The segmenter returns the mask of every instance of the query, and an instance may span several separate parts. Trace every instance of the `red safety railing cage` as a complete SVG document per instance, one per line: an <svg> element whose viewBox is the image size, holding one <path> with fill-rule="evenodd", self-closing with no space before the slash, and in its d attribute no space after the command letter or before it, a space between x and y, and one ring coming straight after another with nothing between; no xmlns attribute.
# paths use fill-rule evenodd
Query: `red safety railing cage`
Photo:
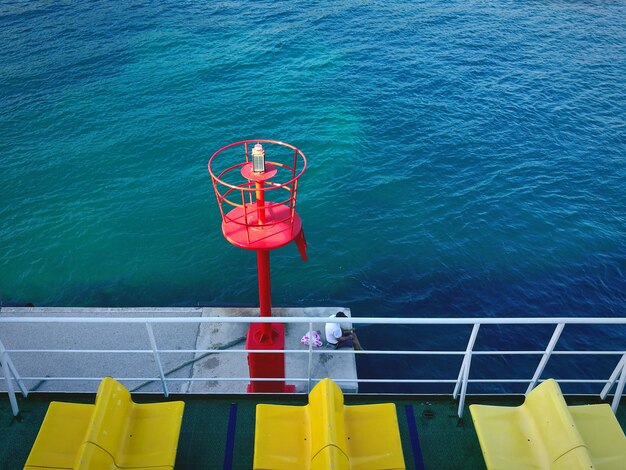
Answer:
<svg viewBox="0 0 626 470"><path fill-rule="evenodd" d="M209 160L208 166L222 219L222 230L226 239L235 246L251 250L280 248L298 237L303 237L301 220L296 211L298 181L306 169L307 161L302 151L289 144L279 141L260 139L251 139L230 144L216 151ZM252 173L251 149L257 144L262 144L265 149L265 173Z"/></svg>

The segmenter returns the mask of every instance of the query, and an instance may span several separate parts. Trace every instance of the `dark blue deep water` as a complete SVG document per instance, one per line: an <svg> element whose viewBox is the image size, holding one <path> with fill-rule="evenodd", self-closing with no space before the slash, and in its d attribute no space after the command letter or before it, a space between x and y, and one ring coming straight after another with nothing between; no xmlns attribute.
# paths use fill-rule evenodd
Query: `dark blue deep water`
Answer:
<svg viewBox="0 0 626 470"><path fill-rule="evenodd" d="M208 157L223 145L249 137L287 141L305 151L310 167L301 181L298 206L309 244L309 263L302 264L293 245L272 254L273 304L292 306L347 305L358 316L622 316L626 312L626 1L450 1L218 2L4 2L0 7L0 288L4 304L91 306L255 305L257 301L255 255L229 246L221 235L219 214L206 168ZM364 329L360 338L368 348L445 338L408 328ZM624 332L600 330L582 341L611 341L623 349ZM365 369L395 371L371 359ZM529 334L521 330L508 336L523 341ZM545 347L550 330L538 342ZM467 328L457 332L466 342Z"/></svg>

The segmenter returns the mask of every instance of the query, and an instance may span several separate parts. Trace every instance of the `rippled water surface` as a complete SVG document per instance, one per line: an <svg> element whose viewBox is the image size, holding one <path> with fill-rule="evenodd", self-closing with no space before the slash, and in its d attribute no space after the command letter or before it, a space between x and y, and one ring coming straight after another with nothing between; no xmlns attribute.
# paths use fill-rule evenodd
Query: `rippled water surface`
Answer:
<svg viewBox="0 0 626 470"><path fill-rule="evenodd" d="M244 138L269 138L288 142L304 150L310 165L301 182L298 207L309 242L309 263L302 264L293 245L272 254L273 301L275 305L349 305L360 316L538 316L569 315L610 316L626 314L626 1L455 1L446 2L162 2L4 3L0 8L0 286L3 304L94 306L185 305L253 305L257 304L255 255L230 246L221 236L219 214L206 168L208 157L219 147ZM391 328L385 335L362 333L369 344L409 338L415 333Z"/></svg>

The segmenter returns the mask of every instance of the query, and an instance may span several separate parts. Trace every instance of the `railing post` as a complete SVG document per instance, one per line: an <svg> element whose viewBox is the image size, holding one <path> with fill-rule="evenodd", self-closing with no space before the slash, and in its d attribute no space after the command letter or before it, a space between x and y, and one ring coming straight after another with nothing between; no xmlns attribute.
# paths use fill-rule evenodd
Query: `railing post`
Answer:
<svg viewBox="0 0 626 470"><path fill-rule="evenodd" d="M169 391L167 386L163 369L162 365L158 351L152 327L150 323L146 323L146 326L149 338L154 355L156 363L157 363L161 380L164 394L165 398L169 396Z"/></svg>
<svg viewBox="0 0 626 470"><path fill-rule="evenodd" d="M14 365L12 360L8 354L9 353L6 353L8 365L20 389L22 396L26 398L28 395L28 391Z"/></svg>
<svg viewBox="0 0 626 470"><path fill-rule="evenodd" d="M626 367L623 367L620 376L615 392L612 403L611 407L614 414L616 413L626 384Z"/></svg>
<svg viewBox="0 0 626 470"><path fill-rule="evenodd" d="M624 354L619 361L603 389L600 394L600 397L603 401L605 399L608 393L618 378L623 369L626 364L626 354Z"/></svg>
<svg viewBox="0 0 626 470"><path fill-rule="evenodd" d="M8 366L13 376L19 387L23 397L28 397L28 391L23 382L10 356L3 345L2 341L0 341L0 352L4 353L5 355Z"/></svg>
<svg viewBox="0 0 626 470"><path fill-rule="evenodd" d="M469 376L469 372L471 364L471 359L473 347L480 327L480 323L475 323L473 327L459 374L453 395L454 399L456 399L458 392L460 386L461 392L458 410L458 417L462 418L464 404Z"/></svg>
<svg viewBox="0 0 626 470"><path fill-rule="evenodd" d="M616 414L626 382L626 354L624 354L618 363L607 383L600 394L601 399L605 399L616 380L618 380L618 382L611 407L614 413ZM617 379L619 374L619 380Z"/></svg>
<svg viewBox="0 0 626 470"><path fill-rule="evenodd" d="M312 331L313 323L309 321L309 343L308 366L308 374L307 393L310 393L311 389L312 381L312 343L313 345Z"/></svg>
<svg viewBox="0 0 626 470"><path fill-rule="evenodd" d="M19 408L18 406L12 381L12 376L11 371L8 364L8 354L3 346L0 342L0 363L2 367L3 373L7 387L7 391L12 411L14 416L17 416L19 412Z"/></svg>
<svg viewBox="0 0 626 470"><path fill-rule="evenodd" d="M525 393L525 395L528 395L536 385L547 364L559 338L564 328L565 324L563 323L559 323L556 328L537 368Z"/></svg>

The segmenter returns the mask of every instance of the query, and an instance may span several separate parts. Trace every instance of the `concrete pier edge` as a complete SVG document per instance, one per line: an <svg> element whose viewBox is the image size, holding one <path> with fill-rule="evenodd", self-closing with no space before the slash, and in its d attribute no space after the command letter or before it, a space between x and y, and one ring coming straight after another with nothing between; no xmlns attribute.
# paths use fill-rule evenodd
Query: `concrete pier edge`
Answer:
<svg viewBox="0 0 626 470"><path fill-rule="evenodd" d="M195 353L160 353L162 365L166 378L188 378L196 380L167 381L169 393L216 394L231 394L246 393L247 381L201 381L197 379L248 377L247 354L243 352L215 353L209 350L235 351L244 349L248 325L241 323L191 323L187 324L155 324L153 328L158 350L203 350ZM76 380L24 380L29 391L79 393L97 390L98 381L90 379L109 375L118 378L159 377L154 355L146 353L15 353L10 355L21 377L84 377L86 381ZM31 349L124 350L145 350L151 348L144 324L6 323L1 329L0 338L7 350ZM259 316L259 309L252 307L171 307L96 308L47 307L2 307L0 316L23 317L188 317ZM312 385L326 377L343 380L338 384L346 393L357 393L358 387L355 354L335 353L327 349L322 354L313 352L311 368ZM309 366L309 354L285 353L286 382L296 386L296 393L307 393L308 381L289 381L297 378L306 379ZM271 314L276 317L309 317L326 318L341 310L350 316L350 309L343 307L298 307L290 308L274 307ZM309 350L299 341L308 330L308 324L285 324L285 350ZM130 390L145 393L162 393L161 380L124 380ZM313 329L320 331L325 344L324 322L313 323ZM6 382L1 380L0 390L6 391Z"/></svg>

